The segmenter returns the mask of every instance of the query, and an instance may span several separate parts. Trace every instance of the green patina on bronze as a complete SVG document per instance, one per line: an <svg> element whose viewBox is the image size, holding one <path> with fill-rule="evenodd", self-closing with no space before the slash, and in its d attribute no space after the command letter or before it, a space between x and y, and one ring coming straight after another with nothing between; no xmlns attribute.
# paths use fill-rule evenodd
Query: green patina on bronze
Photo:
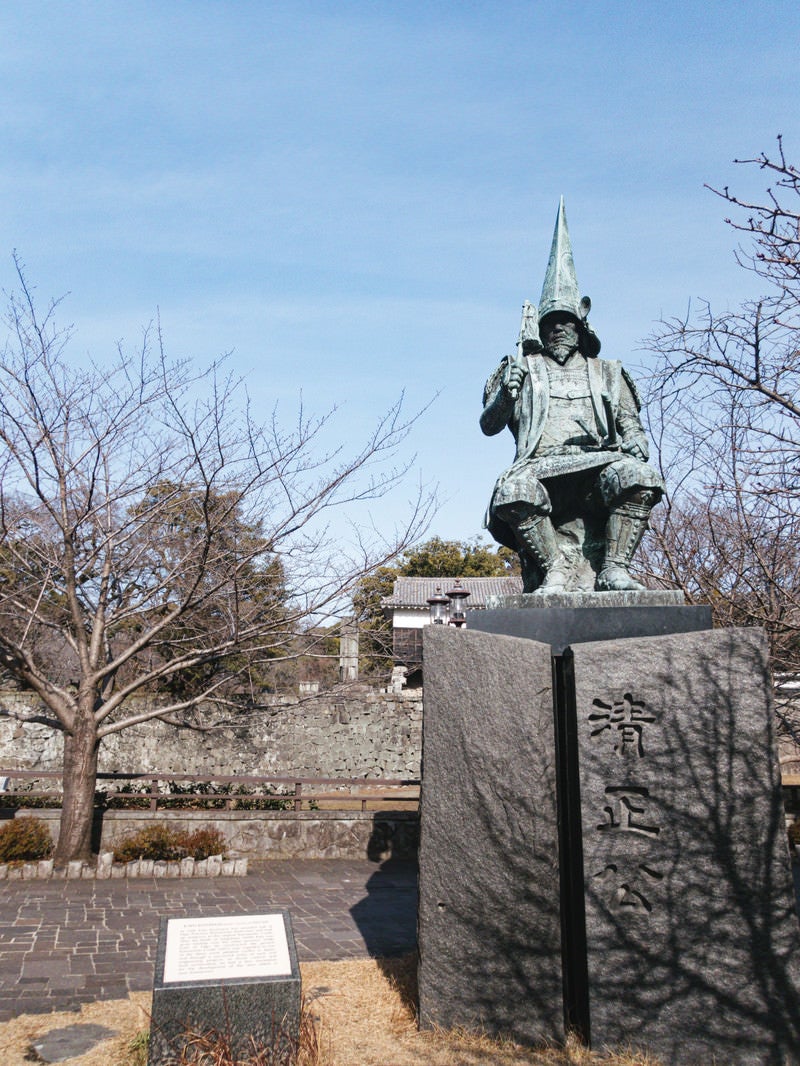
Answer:
<svg viewBox="0 0 800 1066"><path fill-rule="evenodd" d="M489 436L509 427L517 444L515 462L498 477L487 512L485 524L497 541L520 553L525 592L625 592L643 588L629 573L630 563L647 525L650 510L661 498L665 485L657 472L647 464L649 449L639 414L640 404L634 384L618 360L599 359L600 341L587 322L592 301L580 296L562 196L538 310L526 300L515 357L506 356L485 385L481 428Z"/></svg>

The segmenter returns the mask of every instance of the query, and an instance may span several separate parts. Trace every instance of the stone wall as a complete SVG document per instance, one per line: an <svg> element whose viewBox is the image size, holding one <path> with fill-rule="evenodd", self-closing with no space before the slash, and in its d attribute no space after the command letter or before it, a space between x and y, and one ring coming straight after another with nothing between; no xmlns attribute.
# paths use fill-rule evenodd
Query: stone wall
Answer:
<svg viewBox="0 0 800 1066"><path fill-rule="evenodd" d="M173 726L154 720L108 736L101 745L100 772L135 772L322 777L420 778L422 690L387 693L359 685L350 685L302 701L283 696L269 698L269 703L259 710L238 714L232 723L207 732ZM0 717L0 766L29 769L60 770L62 742L60 734L42 725ZM25 714L35 713L42 709L35 698L18 692L1 691L0 709Z"/></svg>
<svg viewBox="0 0 800 1066"><path fill-rule="evenodd" d="M192 811L158 811L155 815L147 812L111 810L97 814L93 834L93 851L110 850L127 835L157 824L191 832L199 828L212 828L221 831L226 843L226 854L231 857L252 859L325 858L368 859L375 862L416 856L419 833L419 819L416 812L398 811L363 812L351 811L266 811L262 812ZM60 810L37 810L16 813L17 818L32 815L46 822L55 843L58 837Z"/></svg>

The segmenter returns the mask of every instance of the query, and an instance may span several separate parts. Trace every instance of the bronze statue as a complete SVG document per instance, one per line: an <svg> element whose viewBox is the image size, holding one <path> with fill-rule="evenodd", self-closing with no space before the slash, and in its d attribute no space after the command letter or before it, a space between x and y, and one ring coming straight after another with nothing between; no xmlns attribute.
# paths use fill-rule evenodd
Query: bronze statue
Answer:
<svg viewBox="0 0 800 1066"><path fill-rule="evenodd" d="M639 415L640 403L634 383L618 360L599 360L600 341L588 323L589 298L580 299L562 197L538 312L532 304L525 302L516 358L507 355L486 383L480 426L490 436L509 426L517 443L515 462L497 480L484 523L496 540L520 553L525 592L629 591L644 587L629 574L629 564L647 526L650 510L661 499L665 486L658 473L647 464L648 446Z"/></svg>

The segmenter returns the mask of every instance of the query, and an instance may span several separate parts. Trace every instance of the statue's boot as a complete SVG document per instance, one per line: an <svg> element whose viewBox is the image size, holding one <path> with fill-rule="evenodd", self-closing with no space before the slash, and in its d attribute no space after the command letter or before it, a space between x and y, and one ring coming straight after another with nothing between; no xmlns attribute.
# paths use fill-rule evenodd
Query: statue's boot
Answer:
<svg viewBox="0 0 800 1066"><path fill-rule="evenodd" d="M559 547L555 531L550 518L546 516L538 516L518 524L516 533L522 550L532 557L544 575L542 583L534 592L541 593L564 590L571 575L571 569L566 557Z"/></svg>
<svg viewBox="0 0 800 1066"><path fill-rule="evenodd" d="M603 567L597 577L595 586L597 591L632 591L641 590L645 587L631 576L628 569L634 554L648 525L648 518L652 505L648 503L629 502L611 509L606 526L606 547Z"/></svg>

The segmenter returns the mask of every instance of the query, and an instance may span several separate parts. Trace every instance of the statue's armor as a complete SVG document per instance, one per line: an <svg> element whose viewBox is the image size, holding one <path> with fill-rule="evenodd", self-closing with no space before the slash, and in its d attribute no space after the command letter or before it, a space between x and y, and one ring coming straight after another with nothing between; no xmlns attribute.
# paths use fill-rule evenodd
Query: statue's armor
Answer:
<svg viewBox="0 0 800 1066"><path fill-rule="evenodd" d="M549 382L549 405L542 434L534 453L537 458L549 455L583 454L586 448L597 442L587 435L585 427L592 426L595 420L586 361L580 354L575 354L564 367L551 358L544 359Z"/></svg>
<svg viewBox="0 0 800 1066"><path fill-rule="evenodd" d="M555 479L582 471L597 470L597 490L603 505L609 509L638 491L646 491L657 500L665 489L659 474L643 460L625 452L626 441L636 440L646 456L648 447L638 413L639 401L632 383L617 360L588 359L576 352L562 365L547 355L525 357L528 371L516 399L503 386L507 363L502 363L486 384L481 424L484 432L495 433L507 425L518 443L515 463L498 477L484 523L496 540L515 550L519 547L516 529L523 516L549 515L553 509L549 491ZM616 447L602 448L602 442L617 436ZM608 426L608 409L613 414L614 426Z"/></svg>
<svg viewBox="0 0 800 1066"><path fill-rule="evenodd" d="M525 592L585 591L622 592L641 590L643 586L628 572L632 557L647 526L650 511L666 489L658 473L647 464L648 445L639 416L640 403L634 385L619 361L599 359L600 340L587 321L592 301L579 293L562 197L538 309L525 301L516 358L506 357L485 385L480 425L484 433L492 436L508 426L516 441L516 460L497 479L484 523L496 540L519 553Z"/></svg>

